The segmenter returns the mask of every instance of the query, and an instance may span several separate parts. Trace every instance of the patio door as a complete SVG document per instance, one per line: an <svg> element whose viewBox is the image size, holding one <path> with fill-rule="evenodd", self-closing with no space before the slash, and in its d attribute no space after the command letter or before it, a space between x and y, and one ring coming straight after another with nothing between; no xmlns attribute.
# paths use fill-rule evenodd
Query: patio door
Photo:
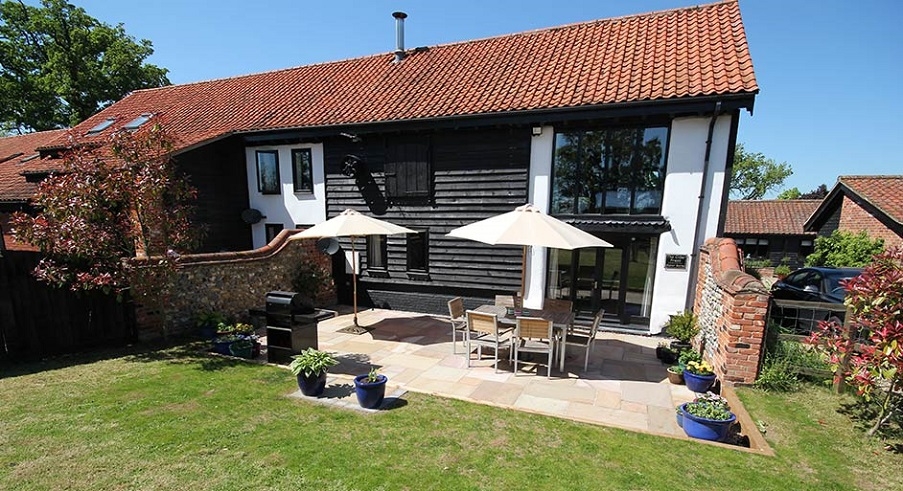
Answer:
<svg viewBox="0 0 903 491"><path fill-rule="evenodd" d="M651 304L658 236L621 236L605 237L614 246L610 248L588 248L571 251L553 249L550 253L550 274L547 296L572 300L579 316L591 316L600 309L605 308L605 321L638 328L648 327Z"/></svg>

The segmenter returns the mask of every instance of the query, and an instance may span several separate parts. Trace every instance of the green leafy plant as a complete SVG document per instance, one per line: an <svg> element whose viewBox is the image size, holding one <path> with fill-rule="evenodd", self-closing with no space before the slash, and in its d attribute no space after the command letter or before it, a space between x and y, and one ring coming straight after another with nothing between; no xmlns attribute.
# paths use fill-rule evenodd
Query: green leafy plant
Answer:
<svg viewBox="0 0 903 491"><path fill-rule="evenodd" d="M226 315L219 312L211 311L201 311L194 314L195 323L198 328L207 327L216 327L222 323L227 323Z"/></svg>
<svg viewBox="0 0 903 491"><path fill-rule="evenodd" d="M724 421L730 419L732 415L729 405L726 399L709 391L704 395L699 396L691 402L686 404L684 408L686 412L695 416L712 420Z"/></svg>
<svg viewBox="0 0 903 491"><path fill-rule="evenodd" d="M855 233L836 230L829 236L820 236L815 239L814 251L805 258L806 266L858 267L864 267L868 265L874 256L884 251L884 240L879 238L872 240L866 232Z"/></svg>
<svg viewBox="0 0 903 491"><path fill-rule="evenodd" d="M677 374L682 373L682 369L680 365L672 365L667 368L667 371L672 373L676 373Z"/></svg>
<svg viewBox="0 0 903 491"><path fill-rule="evenodd" d="M693 312L688 310L679 314L671 315L664 327L667 334L681 342L688 343L699 333L699 329L696 316Z"/></svg>
<svg viewBox="0 0 903 491"><path fill-rule="evenodd" d="M678 362L680 366L687 366L691 362L702 362L702 357L701 353L697 351L692 349L687 350L683 350L678 358Z"/></svg>
<svg viewBox="0 0 903 491"><path fill-rule="evenodd" d="M787 264L782 264L777 266L774 269L774 274L777 276L785 276L791 273L791 269Z"/></svg>
<svg viewBox="0 0 903 491"><path fill-rule="evenodd" d="M338 364L338 362L330 353L317 350L313 348L309 348L292 357L293 359L289 366L290 369L295 376L302 374L307 377L327 372L329 368Z"/></svg>
<svg viewBox="0 0 903 491"><path fill-rule="evenodd" d="M366 383L375 383L379 381L379 375L377 367L372 367L365 378L362 381Z"/></svg>

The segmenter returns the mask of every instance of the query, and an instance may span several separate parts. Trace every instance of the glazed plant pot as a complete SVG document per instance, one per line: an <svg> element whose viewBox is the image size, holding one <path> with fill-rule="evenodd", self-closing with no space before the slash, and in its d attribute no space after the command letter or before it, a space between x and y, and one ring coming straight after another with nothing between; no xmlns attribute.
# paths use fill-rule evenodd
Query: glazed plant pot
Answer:
<svg viewBox="0 0 903 491"><path fill-rule="evenodd" d="M711 388L717 378L714 374L710 375L697 375L685 369L683 372L683 376L685 384L691 391L699 393L705 393Z"/></svg>
<svg viewBox="0 0 903 491"><path fill-rule="evenodd" d="M726 420L715 420L699 417L689 413L685 409L686 404L680 405L680 416L678 416L679 423L682 427L684 431L689 437L712 441L724 441L727 437L731 427L736 420L736 415L730 412L730 418Z"/></svg>
<svg viewBox="0 0 903 491"><path fill-rule="evenodd" d="M311 397L319 397L324 392L327 378L327 372L324 371L310 376L306 376L302 373L297 376L298 385L303 395Z"/></svg>
<svg viewBox="0 0 903 491"><path fill-rule="evenodd" d="M683 373L679 371L676 372L669 369L667 371L667 375L669 382L675 385L683 385L684 381Z"/></svg>
<svg viewBox="0 0 903 491"><path fill-rule="evenodd" d="M369 409L374 409L379 407L383 403L385 392L385 386L388 378L384 375L377 375L377 382L366 382L367 375L359 375L354 378L355 391L358 401L361 407Z"/></svg>

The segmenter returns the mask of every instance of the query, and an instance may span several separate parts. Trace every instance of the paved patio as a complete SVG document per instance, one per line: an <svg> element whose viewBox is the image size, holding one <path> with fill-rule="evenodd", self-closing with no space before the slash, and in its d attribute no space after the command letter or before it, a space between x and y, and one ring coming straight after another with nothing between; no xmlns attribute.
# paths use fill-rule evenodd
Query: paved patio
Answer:
<svg viewBox="0 0 903 491"><path fill-rule="evenodd" d="M516 375L507 361L500 362L499 373L495 373L490 350L484 350L483 360L473 360L469 369L460 341L457 348L458 354L453 354L449 323L440 316L389 310L372 309L359 312L359 324L373 330L362 335L337 332L352 325L352 315L345 314L319 323L319 349L338 353L341 364L330 371L333 376L351 376L367 372L371 366L377 366L389 379L392 388L453 398L591 423L682 438L687 438L675 422L675 407L692 399L694 394L685 387L668 383L664 366L654 357L658 338L612 333L599 333L590 360L589 369L583 373L583 348L569 346L565 374L553 368L551 380L547 379L545 366L520 365Z"/></svg>

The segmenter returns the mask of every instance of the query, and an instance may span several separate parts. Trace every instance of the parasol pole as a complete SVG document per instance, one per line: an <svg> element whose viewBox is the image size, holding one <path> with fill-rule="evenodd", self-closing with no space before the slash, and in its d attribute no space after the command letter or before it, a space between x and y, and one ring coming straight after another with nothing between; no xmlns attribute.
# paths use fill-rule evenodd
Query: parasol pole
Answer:
<svg viewBox="0 0 903 491"><path fill-rule="evenodd" d="M355 238L352 234L351 238L352 258L353 286L353 309L354 311L353 322L355 326L359 326L358 322L357 311L357 292L356 271L358 266L357 261L355 250Z"/></svg>
<svg viewBox="0 0 903 491"><path fill-rule="evenodd" d="M527 245L523 245L522 261L522 265L521 272L522 270L521 284L519 296L522 298L525 296L525 271L526 265Z"/></svg>

